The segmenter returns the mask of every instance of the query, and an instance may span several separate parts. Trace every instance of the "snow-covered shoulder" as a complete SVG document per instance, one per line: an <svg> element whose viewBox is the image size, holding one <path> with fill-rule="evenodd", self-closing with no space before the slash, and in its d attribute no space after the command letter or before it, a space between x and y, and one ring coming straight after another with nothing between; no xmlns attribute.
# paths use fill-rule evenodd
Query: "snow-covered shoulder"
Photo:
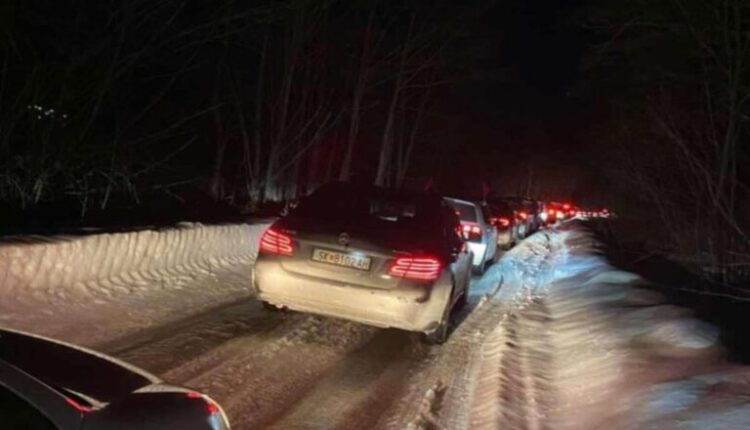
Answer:
<svg viewBox="0 0 750 430"><path fill-rule="evenodd" d="M725 363L716 328L693 317L689 311L669 304L639 276L612 267L603 255L600 245L584 225L574 222L535 235L507 254L489 275L502 281L502 287L488 300L505 302L507 315L494 328L483 343L477 385L472 398L471 422L466 426L471 429L546 427L561 429L631 428L675 429L722 428L750 428L750 383L750 370Z"/></svg>

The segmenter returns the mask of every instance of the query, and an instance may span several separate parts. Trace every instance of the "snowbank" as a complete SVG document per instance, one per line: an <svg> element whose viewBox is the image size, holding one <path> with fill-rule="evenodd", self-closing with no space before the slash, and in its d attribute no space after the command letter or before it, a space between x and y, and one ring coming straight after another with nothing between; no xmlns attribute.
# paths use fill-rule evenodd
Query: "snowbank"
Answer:
<svg viewBox="0 0 750 430"><path fill-rule="evenodd" d="M467 427L474 429L509 428L599 429L604 427L635 429L750 428L749 371L725 363L716 328L692 317L689 311L667 304L659 294L642 288L646 282L635 275L613 268L599 252L599 245L581 224L571 223L559 229L536 235L506 255L500 265L504 280L501 290L488 300L506 302L507 312L486 338L480 355L477 382L471 405L471 421ZM735 372L734 384L727 385L727 372ZM744 381L736 379L738 374L745 375Z"/></svg>
<svg viewBox="0 0 750 430"><path fill-rule="evenodd" d="M206 226L198 224L184 224L172 229L70 237L18 237L0 242L0 324L90 344L126 334L130 332L249 294L249 267L256 257L258 237L266 225L240 225ZM228 272L236 274L228 282L220 281ZM70 331L82 327L86 329Z"/></svg>

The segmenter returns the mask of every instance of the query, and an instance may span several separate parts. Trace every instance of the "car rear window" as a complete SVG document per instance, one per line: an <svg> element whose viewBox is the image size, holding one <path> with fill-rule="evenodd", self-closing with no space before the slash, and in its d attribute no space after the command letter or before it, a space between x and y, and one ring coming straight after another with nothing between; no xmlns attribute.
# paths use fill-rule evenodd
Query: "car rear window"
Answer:
<svg viewBox="0 0 750 430"><path fill-rule="evenodd" d="M418 226L423 224L432 226L440 222L440 201L421 196L407 196L389 193L384 190L372 189L361 189L346 187L323 187L301 202L294 215L308 218L332 220L346 220L369 221L399 224L408 224Z"/></svg>
<svg viewBox="0 0 750 430"><path fill-rule="evenodd" d="M463 203L455 201L451 201L451 203L458 212L459 218L463 221L473 222L477 222L477 215L476 206L471 204Z"/></svg>

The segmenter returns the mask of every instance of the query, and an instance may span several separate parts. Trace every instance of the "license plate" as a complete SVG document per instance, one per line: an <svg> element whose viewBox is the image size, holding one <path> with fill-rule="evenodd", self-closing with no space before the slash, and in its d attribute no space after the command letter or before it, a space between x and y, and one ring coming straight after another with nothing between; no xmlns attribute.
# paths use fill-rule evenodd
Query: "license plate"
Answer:
<svg viewBox="0 0 750 430"><path fill-rule="evenodd" d="M356 255L321 249L314 249L312 256L313 261L336 265L344 267L348 267L366 271L370 270L371 258L363 256Z"/></svg>

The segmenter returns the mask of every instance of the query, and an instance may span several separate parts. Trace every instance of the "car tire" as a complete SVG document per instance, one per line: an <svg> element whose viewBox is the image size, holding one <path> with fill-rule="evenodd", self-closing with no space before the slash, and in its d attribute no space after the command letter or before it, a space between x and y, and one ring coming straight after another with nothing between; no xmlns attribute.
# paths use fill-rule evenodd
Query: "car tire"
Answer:
<svg viewBox="0 0 750 430"><path fill-rule="evenodd" d="M450 301L448 306L447 305L442 318L437 328L432 332L423 334L422 338L423 342L429 345L439 345L444 344L448 337L450 321L454 311L458 309L459 303L458 301L454 306L450 306ZM455 279L453 282L453 291L455 291Z"/></svg>
<svg viewBox="0 0 750 430"><path fill-rule="evenodd" d="M423 340L425 344L432 345L439 345L444 344L448 337L448 324L446 321L442 321L436 330L430 333L423 334Z"/></svg>
<svg viewBox="0 0 750 430"><path fill-rule="evenodd" d="M484 274L486 267L486 261L478 266L473 266L472 264L472 274L481 276L482 275Z"/></svg>

